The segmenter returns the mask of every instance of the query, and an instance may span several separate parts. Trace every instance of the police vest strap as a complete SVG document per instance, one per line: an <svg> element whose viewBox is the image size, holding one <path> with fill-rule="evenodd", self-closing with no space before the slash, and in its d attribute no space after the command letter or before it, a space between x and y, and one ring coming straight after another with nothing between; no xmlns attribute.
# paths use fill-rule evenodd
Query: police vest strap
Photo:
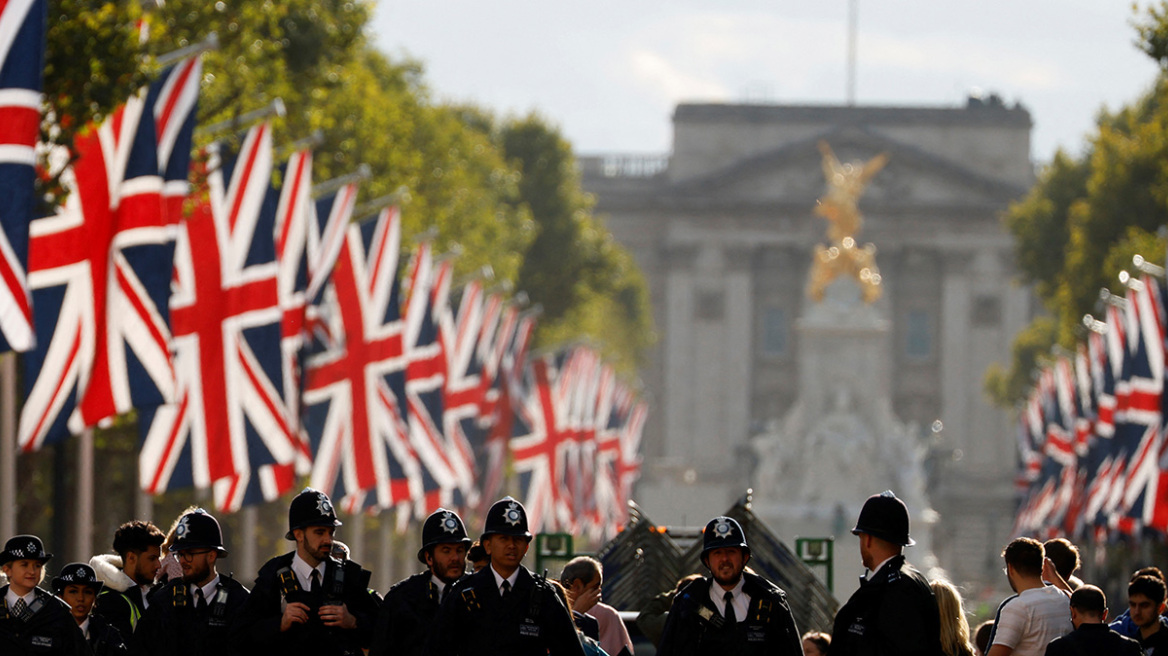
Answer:
<svg viewBox="0 0 1168 656"><path fill-rule="evenodd" d="M535 578L535 585L531 596L528 613L528 619L534 623L538 623L541 609L545 596L550 587L546 580L533 574L533 578Z"/></svg>
<svg viewBox="0 0 1168 656"><path fill-rule="evenodd" d="M468 587L461 591L460 594L466 606L467 610L475 611L476 610L481 610L482 606L478 601L475 594L475 589Z"/></svg>
<svg viewBox="0 0 1168 656"><path fill-rule="evenodd" d="M176 585L172 586L172 605L177 608L186 607L190 605L189 594L189 590L186 583L181 581Z"/></svg>
<svg viewBox="0 0 1168 656"><path fill-rule="evenodd" d="M280 585L281 593L285 599L302 591L302 589L295 575L290 567L284 567L275 572Z"/></svg>
<svg viewBox="0 0 1168 656"><path fill-rule="evenodd" d="M343 598L345 575L343 563L335 561L330 561L329 566L326 566L326 572L331 569L333 573L333 578L326 597L339 601Z"/></svg>

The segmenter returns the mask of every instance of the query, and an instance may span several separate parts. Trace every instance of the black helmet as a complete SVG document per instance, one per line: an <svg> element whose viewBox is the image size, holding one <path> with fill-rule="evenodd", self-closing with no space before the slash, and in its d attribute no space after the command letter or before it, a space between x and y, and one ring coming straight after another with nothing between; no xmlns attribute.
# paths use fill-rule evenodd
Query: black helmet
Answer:
<svg viewBox="0 0 1168 656"><path fill-rule="evenodd" d="M222 534L220 526L217 520L203 509L198 508L182 516L175 528L175 540L169 549L172 553L190 549L215 549L222 557L229 554L223 546Z"/></svg>
<svg viewBox="0 0 1168 656"><path fill-rule="evenodd" d="M19 535L9 539L6 543L4 549L0 554L0 565L17 560L27 559L40 561L43 565L54 556L45 552L42 541L35 535Z"/></svg>
<svg viewBox="0 0 1168 656"><path fill-rule="evenodd" d="M866 500L852 533L857 535L863 533L903 546L913 546L916 542L909 537L909 516L907 508L903 501L897 498L892 491L887 490L877 495L872 495Z"/></svg>
<svg viewBox="0 0 1168 656"><path fill-rule="evenodd" d="M464 543L468 549L472 541L468 537L463 521L455 512L442 508L440 508L426 518L422 528L422 546L417 555L419 561L426 565L425 553L429 548L438 544L449 543Z"/></svg>
<svg viewBox="0 0 1168 656"><path fill-rule="evenodd" d="M525 508L514 498L508 496L494 503L487 513L482 539L495 534L526 537L530 539L532 535L528 529L528 521Z"/></svg>
<svg viewBox="0 0 1168 656"><path fill-rule="evenodd" d="M104 584L96 575L95 570L86 563L75 562L67 565L62 569L58 576L53 578L51 582L51 587L56 594L60 595L66 586L73 584L80 584L93 589L95 593L100 593Z"/></svg>
<svg viewBox="0 0 1168 656"><path fill-rule="evenodd" d="M742 549L746 557L751 553L746 541L745 535L740 525L735 519L721 515L711 520L703 530L703 549L701 553L701 559L704 565L708 553L719 548L736 547Z"/></svg>
<svg viewBox="0 0 1168 656"><path fill-rule="evenodd" d="M301 529L311 526L341 526L329 497L325 494L312 488L306 488L297 495L290 504L289 513L289 529L285 536L287 540L295 540L292 530Z"/></svg>

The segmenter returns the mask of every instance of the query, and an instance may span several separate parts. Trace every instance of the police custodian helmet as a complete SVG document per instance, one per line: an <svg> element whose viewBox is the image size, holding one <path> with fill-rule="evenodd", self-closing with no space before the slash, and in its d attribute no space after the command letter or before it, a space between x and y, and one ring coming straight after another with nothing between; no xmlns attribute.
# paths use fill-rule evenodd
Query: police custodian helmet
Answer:
<svg viewBox="0 0 1168 656"><path fill-rule="evenodd" d="M200 507L181 517L175 528L175 542L168 548L172 553L190 549L214 549L222 556L227 556L228 552L223 545L221 528L217 520Z"/></svg>
<svg viewBox="0 0 1168 656"><path fill-rule="evenodd" d="M901 546L913 546L916 542L909 537L909 517L907 506L889 489L877 495L872 495L866 500L852 533L857 535L864 533Z"/></svg>
<svg viewBox="0 0 1168 656"><path fill-rule="evenodd" d="M528 520L525 508L514 498L508 496L494 503L487 513L482 539L497 534L531 538L532 534L528 531Z"/></svg>
<svg viewBox="0 0 1168 656"><path fill-rule="evenodd" d="M751 552L740 524L734 519L723 515L710 520L703 530L703 549L701 553L701 561L705 564L707 554L711 551L722 548L735 547L742 549L745 556L749 556Z"/></svg>
<svg viewBox="0 0 1168 656"><path fill-rule="evenodd" d="M426 565L425 553L428 549L439 544L450 543L463 543L469 548L471 543L462 520L455 512L442 508L440 508L426 518L422 528L422 546L417 554L418 560Z"/></svg>
<svg viewBox="0 0 1168 656"><path fill-rule="evenodd" d="M332 504L328 496L324 493L309 487L305 489L294 498L290 505L289 512L289 529L285 536L287 540L296 540L292 531L312 526L341 526L342 522L338 520Z"/></svg>

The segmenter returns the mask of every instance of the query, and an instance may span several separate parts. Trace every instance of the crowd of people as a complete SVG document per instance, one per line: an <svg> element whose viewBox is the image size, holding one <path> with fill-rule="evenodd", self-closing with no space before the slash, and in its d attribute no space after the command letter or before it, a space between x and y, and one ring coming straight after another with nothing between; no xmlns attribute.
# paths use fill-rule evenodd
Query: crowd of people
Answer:
<svg viewBox="0 0 1168 656"><path fill-rule="evenodd" d="M586 555L569 561L557 580L537 575L522 565L532 539L524 506L508 496L489 508L479 541L472 541L458 513L440 508L424 521L417 560L426 568L394 585L383 595L369 588L370 572L349 558L348 550L335 536L340 523L327 494L306 488L290 504L286 537L296 548L263 564L250 588L219 571L219 561L228 556L219 522L202 508L187 508L166 533L148 521L127 522L114 533L113 554L96 555L87 563L68 563L50 580L51 593L42 588L51 555L36 535L18 535L7 540L0 554L0 568L7 582L0 590L0 655L38 654L167 656L256 654L486 656L632 656L636 649L617 611L602 601L603 566ZM1105 593L1075 577L1079 556L1070 541L1016 538L1003 549L1004 571L1014 594L1000 604L995 618L971 630L958 589L945 580L929 580L905 560L904 548L913 545L906 505L889 491L867 499L853 528L867 575L836 615L831 633L798 631L785 591L748 567L752 552L740 524L731 517L713 517L703 530L701 560L707 575L692 574L642 608L636 624L664 656L715 654L797 656L971 656L1168 655L1165 576L1156 568L1143 568L1131 575L1126 611L1109 624Z"/></svg>

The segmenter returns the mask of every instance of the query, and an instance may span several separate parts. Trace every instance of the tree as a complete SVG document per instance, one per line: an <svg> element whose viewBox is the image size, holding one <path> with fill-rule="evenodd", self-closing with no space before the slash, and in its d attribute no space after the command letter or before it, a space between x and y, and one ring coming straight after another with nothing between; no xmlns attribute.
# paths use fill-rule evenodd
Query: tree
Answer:
<svg viewBox="0 0 1168 656"><path fill-rule="evenodd" d="M1017 338L1010 371L995 368L987 373L987 389L998 404L1012 407L1030 388L1030 371L1056 343L1070 350L1079 338L1083 314L1096 312L1100 288L1117 288L1119 271L1130 268L1133 255L1140 254L1154 262L1162 262L1168 241L1162 230L1168 223L1168 87L1168 81L1162 72L1149 91L1134 103L1113 113L1100 113L1095 134L1090 136L1083 155L1077 158L1060 151L1039 176L1038 181L1026 197L1008 209L1004 221L1016 240L1016 255L1025 282L1032 283L1050 318L1041 318ZM1168 2L1148 9L1137 27L1141 48L1164 67L1168 65Z"/></svg>

